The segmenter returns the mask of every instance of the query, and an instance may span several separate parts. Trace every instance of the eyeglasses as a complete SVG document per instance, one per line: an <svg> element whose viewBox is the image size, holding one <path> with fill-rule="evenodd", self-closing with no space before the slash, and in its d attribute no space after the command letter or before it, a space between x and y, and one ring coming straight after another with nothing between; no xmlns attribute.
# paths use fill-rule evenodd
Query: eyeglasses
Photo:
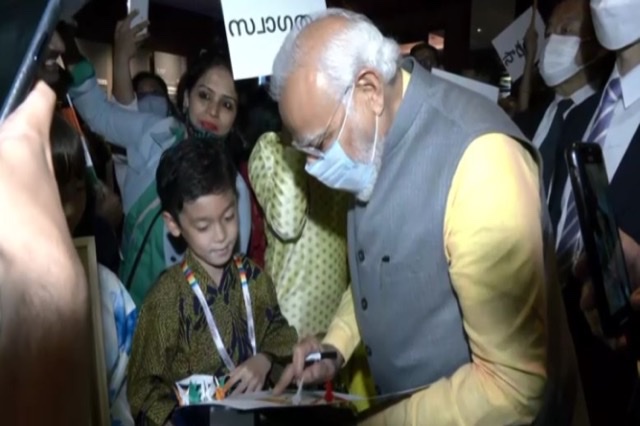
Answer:
<svg viewBox="0 0 640 426"><path fill-rule="evenodd" d="M309 156L320 159L324 158L325 154L322 149L322 146L329 132L329 128L338 111L340 106L344 104L344 100L354 86L350 84L345 90L329 119L324 131L318 136L309 141L302 144L296 141L292 141L292 146L297 150ZM339 137L344 127L348 114L348 110L341 124Z"/></svg>

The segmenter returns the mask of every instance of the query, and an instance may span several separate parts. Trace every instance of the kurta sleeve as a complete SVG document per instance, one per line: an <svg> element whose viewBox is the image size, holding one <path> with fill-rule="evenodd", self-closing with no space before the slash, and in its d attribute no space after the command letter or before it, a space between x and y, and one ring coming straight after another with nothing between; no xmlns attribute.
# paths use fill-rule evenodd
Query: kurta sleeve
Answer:
<svg viewBox="0 0 640 426"><path fill-rule="evenodd" d="M264 212L267 225L271 228L278 238L285 242L295 240L299 238L305 225L307 217L306 178L304 168L305 160L304 156L290 148L283 146L277 133L266 133L258 140L249 160L249 177L257 199Z"/></svg>
<svg viewBox="0 0 640 426"><path fill-rule="evenodd" d="M336 312L325 337L323 343L335 347L343 357L346 363L351 357L353 353L361 341L354 309L351 287L349 286L343 294L340 304Z"/></svg>
<svg viewBox="0 0 640 426"><path fill-rule="evenodd" d="M161 292L154 291L145 302L141 310L136 331L134 338L132 355L129 365L128 397L132 413L136 423L143 422L152 425L164 425L177 405L177 401L172 386L168 379L171 366L171 361L179 340L179 327L175 308L154 298Z"/></svg>

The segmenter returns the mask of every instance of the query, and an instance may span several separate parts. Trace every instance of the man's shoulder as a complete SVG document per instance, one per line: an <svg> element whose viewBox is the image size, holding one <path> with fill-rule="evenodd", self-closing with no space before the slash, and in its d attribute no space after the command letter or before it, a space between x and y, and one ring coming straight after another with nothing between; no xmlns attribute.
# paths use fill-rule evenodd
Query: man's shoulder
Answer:
<svg viewBox="0 0 640 426"><path fill-rule="evenodd" d="M538 162L537 150L529 143L511 135L506 133L496 132L487 132L476 137L471 142L465 151L465 156L473 156L475 161L480 161L484 163L493 159L492 163L495 164L498 158L503 160L507 157L516 158L525 158L526 162L534 165Z"/></svg>
<svg viewBox="0 0 640 426"><path fill-rule="evenodd" d="M485 133L493 132L510 134L519 137L523 137L519 128L499 106L497 102L493 102L486 97L453 83L433 76L425 78L420 89L430 106L422 112L431 118L426 122L432 122L434 117L442 122L441 131L446 132L447 128L454 128L472 139Z"/></svg>

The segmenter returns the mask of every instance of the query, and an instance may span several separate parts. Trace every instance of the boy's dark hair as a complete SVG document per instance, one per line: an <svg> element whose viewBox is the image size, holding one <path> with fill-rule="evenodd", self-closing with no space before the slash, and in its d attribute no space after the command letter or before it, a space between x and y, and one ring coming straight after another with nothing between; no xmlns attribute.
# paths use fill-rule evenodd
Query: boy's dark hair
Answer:
<svg viewBox="0 0 640 426"><path fill-rule="evenodd" d="M237 170L224 145L197 138L189 138L173 146L163 153L156 174L157 191L161 202L161 209L167 212L177 221L185 203L193 201L203 196L214 194L221 194L228 191L233 191L237 196L236 185Z"/></svg>
<svg viewBox="0 0 640 426"><path fill-rule="evenodd" d="M50 133L51 149L52 161L56 180L59 186L62 187L74 179L85 179L86 167L85 153L80 135L62 116L55 114L53 118Z"/></svg>

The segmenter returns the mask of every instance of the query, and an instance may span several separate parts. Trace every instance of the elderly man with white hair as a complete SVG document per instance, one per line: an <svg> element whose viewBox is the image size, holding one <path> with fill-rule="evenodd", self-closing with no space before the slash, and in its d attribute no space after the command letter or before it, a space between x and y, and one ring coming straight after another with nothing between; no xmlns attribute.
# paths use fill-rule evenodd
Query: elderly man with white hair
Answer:
<svg viewBox="0 0 640 426"><path fill-rule="evenodd" d="M338 9L329 9L312 17L309 23L288 35L274 62L271 88L283 119L294 138L294 146L308 155L306 171L329 187L355 194L348 216L349 259L352 282L323 342L308 338L295 347L293 364L288 366L274 391L279 392L292 382L315 383L331 379L360 342L364 342L379 394L408 392L410 396L367 420L368 424L425 425L589 424L577 404L582 398L573 350L554 271L553 242L541 187L538 155L498 106L470 92L435 77L411 59L400 62L399 47L362 15ZM324 360L305 369L305 355L317 350L338 350L338 360Z"/></svg>

